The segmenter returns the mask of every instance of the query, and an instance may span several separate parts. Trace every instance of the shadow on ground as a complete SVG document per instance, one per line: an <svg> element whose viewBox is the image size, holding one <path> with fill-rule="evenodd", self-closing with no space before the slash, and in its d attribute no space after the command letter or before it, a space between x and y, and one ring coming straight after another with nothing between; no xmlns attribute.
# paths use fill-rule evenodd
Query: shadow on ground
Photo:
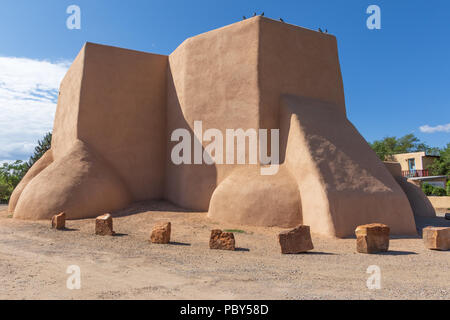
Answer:
<svg viewBox="0 0 450 320"><path fill-rule="evenodd" d="M414 255L418 254L416 252L408 251L402 251L390 250L386 252L385 252L376 253L376 255L384 255L397 256L410 255Z"/></svg>
<svg viewBox="0 0 450 320"><path fill-rule="evenodd" d="M117 237L121 237L128 236L128 234L122 233L117 233L117 232L112 236Z"/></svg>
<svg viewBox="0 0 450 320"><path fill-rule="evenodd" d="M61 231L68 232L73 231L79 231L79 229L74 228L70 228L66 227L63 229L58 231Z"/></svg>
<svg viewBox="0 0 450 320"><path fill-rule="evenodd" d="M120 210L113 211L111 214L113 218L118 217L123 217L149 211L162 212L183 212L187 213L192 212L199 212L179 207L167 201L162 200L160 201L151 200L147 201L136 202L125 208Z"/></svg>
<svg viewBox="0 0 450 320"><path fill-rule="evenodd" d="M186 243L180 242L173 241L169 242L170 245L181 246L191 246L191 244L190 243Z"/></svg>

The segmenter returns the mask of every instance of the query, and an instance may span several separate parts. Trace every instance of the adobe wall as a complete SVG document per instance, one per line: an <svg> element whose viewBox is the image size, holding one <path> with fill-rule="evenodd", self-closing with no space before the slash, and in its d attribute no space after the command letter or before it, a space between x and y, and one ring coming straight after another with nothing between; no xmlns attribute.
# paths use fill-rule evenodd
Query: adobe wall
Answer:
<svg viewBox="0 0 450 320"><path fill-rule="evenodd" d="M258 73L258 79L260 98L260 127L265 128L279 128L279 113L280 95L288 94L317 99L331 103L345 115L345 100L336 39L333 35L322 33L269 19L258 18L259 28Z"/></svg>
<svg viewBox="0 0 450 320"><path fill-rule="evenodd" d="M224 133L226 129L259 129L259 94L257 72L258 55L259 19L249 19L187 39L169 56L168 99L167 110L167 137L168 145L166 186L165 191L167 199L181 206L191 209L207 211L212 193L220 182L239 165L209 165L203 164L175 166L170 159L170 151L177 142L170 142L170 135L175 129L182 128L188 129L193 136L194 121L203 121L203 131L214 127ZM198 139L193 139L193 143L199 143Z"/></svg>
<svg viewBox="0 0 450 320"><path fill-rule="evenodd" d="M269 128L279 128L279 101L281 93L290 93L315 98L320 97L326 101L334 102L339 110L345 114L345 103L335 37L260 17L255 17L187 39L169 56L168 111L168 135L176 128L188 128L192 132L194 120L202 120L204 129L217 128L223 132L227 129ZM209 167L202 165L185 165L175 166L168 160L166 192L167 198L180 205L199 210L208 210L209 200L214 190L238 165L216 165Z"/></svg>
<svg viewBox="0 0 450 320"><path fill-rule="evenodd" d="M77 138L83 141L105 158L125 184L135 201L163 197L163 189L165 173L165 156L167 146L165 142L166 123L166 79L168 58L165 56L88 43L85 48L85 60L81 96L78 113L77 128Z"/></svg>
<svg viewBox="0 0 450 320"><path fill-rule="evenodd" d="M58 212L65 211L68 218L78 218L93 217L103 212L120 209L135 201L163 197L166 145L164 141L166 129L166 89L167 57L101 45L87 43L82 49L62 81L55 120L52 140L51 161L45 161L45 166L39 164L40 172L36 175L34 170L30 170L23 180L22 185L14 191L12 204L8 207L16 218L31 219L47 219Z"/></svg>
<svg viewBox="0 0 450 320"><path fill-rule="evenodd" d="M314 232L342 237L352 236L357 225L372 221L388 224L393 234L416 234L414 218L408 200L398 184L364 139L335 104L322 102L316 99L304 98L292 95L282 95L281 114L282 140L286 147L285 163L297 180L301 196L303 223L310 226Z"/></svg>

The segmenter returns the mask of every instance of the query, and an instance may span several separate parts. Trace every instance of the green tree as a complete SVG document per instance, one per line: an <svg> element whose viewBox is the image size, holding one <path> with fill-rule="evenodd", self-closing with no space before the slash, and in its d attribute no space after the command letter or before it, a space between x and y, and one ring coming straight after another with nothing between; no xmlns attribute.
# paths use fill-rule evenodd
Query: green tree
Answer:
<svg viewBox="0 0 450 320"><path fill-rule="evenodd" d="M446 190L444 188L440 187L434 187L433 192L433 196L446 196L447 194Z"/></svg>
<svg viewBox="0 0 450 320"><path fill-rule="evenodd" d="M32 155L27 163L28 167L28 169L32 167L32 165L36 162L42 157L45 152L49 150L51 146L52 134L53 133L50 132L46 133L42 140L38 140L38 144L35 148L33 155Z"/></svg>
<svg viewBox="0 0 450 320"><path fill-rule="evenodd" d="M28 169L28 164L20 160L18 160L12 163L4 163L0 168L0 202L8 202L11 195L14 189L18 184L26 173Z"/></svg>
<svg viewBox="0 0 450 320"><path fill-rule="evenodd" d="M447 194L446 190L445 189L441 187L433 186L427 183L423 183L422 185L422 189L424 193L428 196L446 196Z"/></svg>
<svg viewBox="0 0 450 320"><path fill-rule="evenodd" d="M429 170L431 175L450 175L450 143L448 143L445 148L440 149L439 155L441 156L437 159L430 165L428 167Z"/></svg>
<svg viewBox="0 0 450 320"><path fill-rule="evenodd" d="M51 145L51 140L52 136L51 131L44 136L42 140L39 140L37 145L33 154L27 162L20 160L10 163L4 163L0 168L0 202L8 202L12 193L14 189L32 166L35 162L39 160L46 151L50 149Z"/></svg>
<svg viewBox="0 0 450 320"><path fill-rule="evenodd" d="M425 195L429 196L433 195L433 191L434 187L431 185L427 183L423 183L421 187L423 192L425 193Z"/></svg>
<svg viewBox="0 0 450 320"><path fill-rule="evenodd" d="M421 151L425 151L429 152L434 150L425 144L421 142L414 134L408 134L404 136L399 138L394 136L386 137L381 140L377 140L369 144L375 152L382 161L386 161L393 160L393 155L395 154Z"/></svg>

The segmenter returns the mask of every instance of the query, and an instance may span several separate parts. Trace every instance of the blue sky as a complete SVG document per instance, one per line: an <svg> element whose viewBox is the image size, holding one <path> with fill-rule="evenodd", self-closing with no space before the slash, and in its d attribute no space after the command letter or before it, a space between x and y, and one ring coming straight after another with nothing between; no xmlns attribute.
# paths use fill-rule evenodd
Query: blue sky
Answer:
<svg viewBox="0 0 450 320"><path fill-rule="evenodd" d="M266 16L276 19L282 17L286 22L313 29L325 28L337 37L346 98L348 117L367 140L372 141L390 135L401 136L412 132L430 146L443 147L450 139L450 1L443 0L427 1L412 0L380 1L349 0L241 1L231 0L227 1L199 0L182 1L94 0L83 1L47 0L32 1L24 0L2 0L0 7L0 131L0 159L26 159L32 151L35 141L52 127L58 82L85 41L100 43L161 54L170 54L185 38L241 20L242 16L264 11ZM381 8L381 30L369 30L366 26L366 9L373 3ZM74 4L81 8L81 30L66 29L67 7Z"/></svg>

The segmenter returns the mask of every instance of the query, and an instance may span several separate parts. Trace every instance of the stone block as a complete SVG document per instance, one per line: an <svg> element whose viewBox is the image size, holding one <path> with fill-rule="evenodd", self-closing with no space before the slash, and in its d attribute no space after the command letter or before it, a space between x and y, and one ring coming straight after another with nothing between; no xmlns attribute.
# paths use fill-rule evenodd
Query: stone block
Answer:
<svg viewBox="0 0 450 320"><path fill-rule="evenodd" d="M313 249L313 245L310 233L310 226L300 225L293 229L284 231L279 234L278 237L282 254L292 254L306 252Z"/></svg>
<svg viewBox="0 0 450 320"><path fill-rule="evenodd" d="M390 228L386 225L378 223L373 223L371 224L361 225L356 228L355 233L357 237L357 252L370 254L373 253L384 252L388 251L389 245L389 240Z"/></svg>
<svg viewBox="0 0 450 320"><path fill-rule="evenodd" d="M210 244L210 249L229 250L235 250L235 241L234 234L229 232L223 232L220 230L213 230L211 231Z"/></svg>
<svg viewBox="0 0 450 320"><path fill-rule="evenodd" d="M450 250L450 227L427 227L423 229L423 240L426 248L434 250Z"/></svg>
<svg viewBox="0 0 450 320"><path fill-rule="evenodd" d="M58 214L53 216L51 221L53 230L54 229L61 230L65 229L65 224L66 216L64 212L62 212Z"/></svg>
<svg viewBox="0 0 450 320"><path fill-rule="evenodd" d="M152 243L162 244L166 244L170 242L171 228L171 224L172 223L169 222L165 223L160 223L154 226L151 235L150 239Z"/></svg>
<svg viewBox="0 0 450 320"><path fill-rule="evenodd" d="M113 230L113 222L112 218L110 214L104 214L104 215L97 217L95 223L95 234L98 235L109 235L111 236L115 234Z"/></svg>

